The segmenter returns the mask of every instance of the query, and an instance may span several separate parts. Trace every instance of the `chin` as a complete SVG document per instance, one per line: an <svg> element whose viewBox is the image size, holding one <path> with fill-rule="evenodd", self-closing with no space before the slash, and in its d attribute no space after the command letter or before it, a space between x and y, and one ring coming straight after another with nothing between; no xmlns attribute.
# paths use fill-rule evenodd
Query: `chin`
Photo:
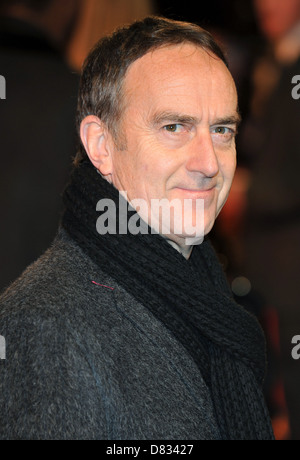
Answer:
<svg viewBox="0 0 300 460"><path fill-rule="evenodd" d="M216 217L212 218L214 219L210 219L206 224L205 222L204 229L204 236L206 236L210 233L213 228L215 223Z"/></svg>
<svg viewBox="0 0 300 460"><path fill-rule="evenodd" d="M215 203L214 206L211 206L210 209L205 210L204 215L204 225L205 235L207 235L212 229L214 225L218 215L221 210L217 203Z"/></svg>

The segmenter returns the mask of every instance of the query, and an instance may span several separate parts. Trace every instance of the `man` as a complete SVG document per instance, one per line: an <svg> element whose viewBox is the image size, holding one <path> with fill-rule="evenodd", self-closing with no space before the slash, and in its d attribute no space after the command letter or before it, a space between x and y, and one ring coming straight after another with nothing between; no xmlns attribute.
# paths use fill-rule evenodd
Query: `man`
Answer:
<svg viewBox="0 0 300 460"><path fill-rule="evenodd" d="M6 362L1 368L0 410L6 415L0 426L1 438L149 440L273 439L272 431L260 388L264 375L264 338L256 320L233 302L221 268L209 243L201 240L196 223L207 235L227 198L235 169L235 135L239 119L235 86L222 52L209 34L197 26L158 18L146 18L100 41L87 59L83 72L79 99L78 122L82 143L71 182L65 193L66 209L58 236L50 250L19 279L1 298L0 333L6 340ZM154 199L171 204L175 199L181 206L154 208ZM166 209L171 212L168 226L164 214ZM199 210L203 209L203 221L198 216Z"/></svg>
<svg viewBox="0 0 300 460"><path fill-rule="evenodd" d="M1 217L0 230L0 292L20 275L23 270L46 250L55 236L62 209L61 194L68 177L76 142L76 132L74 125L79 78L69 67L65 61L64 51L77 17L80 0L0 0L0 75L4 76L6 81L6 100L0 100L0 142L1 158L0 181L0 213Z"/></svg>

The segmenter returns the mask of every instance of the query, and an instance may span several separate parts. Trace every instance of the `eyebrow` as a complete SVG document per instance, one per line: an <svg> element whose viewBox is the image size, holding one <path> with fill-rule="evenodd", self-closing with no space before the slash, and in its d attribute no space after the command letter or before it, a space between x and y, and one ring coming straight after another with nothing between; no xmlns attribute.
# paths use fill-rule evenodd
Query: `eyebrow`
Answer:
<svg viewBox="0 0 300 460"><path fill-rule="evenodd" d="M236 125L237 127L240 125L242 118L241 120L241 116L238 111L235 115L223 118L216 119L213 124L214 125Z"/></svg>
<svg viewBox="0 0 300 460"><path fill-rule="evenodd" d="M177 112L172 112L165 111L163 112L155 113L151 118L151 123L152 121L153 125L158 125L167 122L176 122L184 124L185 123L192 123L196 124L200 123L200 119L199 118L187 115L181 114Z"/></svg>
<svg viewBox="0 0 300 460"><path fill-rule="evenodd" d="M151 123L154 125L158 125L169 122L175 122L185 124L198 124L202 121L200 118L175 112L162 111L164 112L155 113L151 118ZM234 125L238 126L241 122L241 117L238 110L234 115L216 119L212 124L213 126L220 125Z"/></svg>

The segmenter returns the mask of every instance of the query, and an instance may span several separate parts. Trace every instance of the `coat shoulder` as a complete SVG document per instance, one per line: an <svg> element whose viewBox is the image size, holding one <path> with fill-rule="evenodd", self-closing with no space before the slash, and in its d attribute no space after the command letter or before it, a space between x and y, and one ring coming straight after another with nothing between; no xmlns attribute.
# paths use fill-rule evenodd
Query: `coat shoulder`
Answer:
<svg viewBox="0 0 300 460"><path fill-rule="evenodd" d="M95 286L108 287L102 290L103 303L111 299L111 291L110 286L114 282L93 263L64 231L60 231L50 248L35 262L28 267L19 278L4 291L0 297L0 318L6 315L13 315L23 311L40 313L46 310L50 313L61 313L71 307L73 311L82 303L86 304L88 296L93 296Z"/></svg>

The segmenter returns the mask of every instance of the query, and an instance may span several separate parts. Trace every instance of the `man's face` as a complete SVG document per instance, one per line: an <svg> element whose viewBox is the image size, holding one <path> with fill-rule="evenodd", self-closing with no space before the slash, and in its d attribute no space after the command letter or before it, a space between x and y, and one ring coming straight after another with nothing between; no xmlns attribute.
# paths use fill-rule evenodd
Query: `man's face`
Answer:
<svg viewBox="0 0 300 460"><path fill-rule="evenodd" d="M204 219L205 235L210 231L218 214L225 203L231 186L236 165L235 135L238 118L236 89L231 75L222 61L190 43L178 46L166 47L150 52L132 64L127 73L124 84L125 108L120 125L120 133L126 140L126 150L113 149L112 160L112 182L118 190L127 192L127 200L142 199L148 204L148 216L143 215L143 210L139 211L142 217L149 222L152 199L172 201L177 198L182 204L182 212L188 214L194 224L196 220L196 200L204 200ZM184 232L176 234L172 220L168 237L183 247L186 235ZM190 206L184 210L184 199L189 199Z"/></svg>

